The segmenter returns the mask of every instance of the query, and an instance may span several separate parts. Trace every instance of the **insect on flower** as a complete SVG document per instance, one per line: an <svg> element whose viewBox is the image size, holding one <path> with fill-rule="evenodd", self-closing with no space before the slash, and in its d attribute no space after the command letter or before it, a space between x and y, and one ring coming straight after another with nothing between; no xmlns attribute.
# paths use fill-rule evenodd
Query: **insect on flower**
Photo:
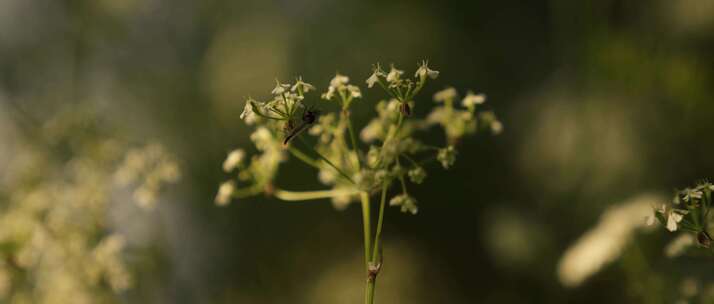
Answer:
<svg viewBox="0 0 714 304"><path fill-rule="evenodd" d="M320 113L320 111L314 108L308 108L303 111L302 118L302 122L297 127L293 127L287 131L288 133L284 140L283 145L287 146L294 137L297 136L309 126L313 124L317 119Z"/></svg>

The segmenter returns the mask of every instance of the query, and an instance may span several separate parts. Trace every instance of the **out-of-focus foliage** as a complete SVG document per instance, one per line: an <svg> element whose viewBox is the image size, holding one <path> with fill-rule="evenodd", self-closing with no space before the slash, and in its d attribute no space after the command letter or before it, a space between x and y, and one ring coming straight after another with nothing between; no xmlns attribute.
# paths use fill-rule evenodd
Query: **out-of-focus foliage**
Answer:
<svg viewBox="0 0 714 304"><path fill-rule="evenodd" d="M22 134L16 128L4 138L12 147L3 163L5 178L0 186L0 299L12 303L116 303L119 294L133 285L131 266L125 262L126 237L111 225L110 212L113 204L128 203L126 198L118 195L119 185L128 186L130 182L137 182L141 185L133 192L138 204L146 209L155 203L162 184L178 180L179 173L176 161L157 145L135 150L127 148L128 144L97 125L92 112L75 109L58 114L39 126L21 126ZM11 115L23 115L18 108L3 108Z"/></svg>

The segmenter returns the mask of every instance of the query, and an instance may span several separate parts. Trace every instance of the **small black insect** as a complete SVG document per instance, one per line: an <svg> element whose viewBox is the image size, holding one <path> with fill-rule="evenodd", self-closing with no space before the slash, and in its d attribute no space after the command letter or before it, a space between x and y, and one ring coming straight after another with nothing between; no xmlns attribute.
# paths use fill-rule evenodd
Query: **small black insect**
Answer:
<svg viewBox="0 0 714 304"><path fill-rule="evenodd" d="M308 108L303 111L302 118L302 122L296 127L292 127L287 131L288 133L284 140L283 145L287 146L292 139L306 129L315 122L320 114L320 111L313 108Z"/></svg>

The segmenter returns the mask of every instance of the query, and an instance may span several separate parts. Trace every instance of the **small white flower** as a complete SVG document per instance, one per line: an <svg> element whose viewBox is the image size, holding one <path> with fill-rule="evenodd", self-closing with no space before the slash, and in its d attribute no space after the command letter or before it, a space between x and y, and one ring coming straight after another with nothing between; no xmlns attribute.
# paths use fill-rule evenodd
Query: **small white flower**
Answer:
<svg viewBox="0 0 714 304"><path fill-rule="evenodd" d="M666 220L666 229L672 232L676 231L678 228L678 223L682 221L684 215L686 215L689 211L683 210L675 209L666 205L667 204L662 204L662 206L656 210L658 212L662 214Z"/></svg>
<svg viewBox="0 0 714 304"><path fill-rule="evenodd" d="M353 98L361 98L362 96L359 87L353 85L349 85L348 84L347 89L350 93L350 96Z"/></svg>
<svg viewBox="0 0 714 304"><path fill-rule="evenodd" d="M338 88L342 86L343 86L349 82L349 77L337 73L335 77L330 81L330 87Z"/></svg>
<svg viewBox="0 0 714 304"><path fill-rule="evenodd" d="M381 123L378 119L374 119L369 123L361 130L360 134L360 138L363 142L368 143L375 141L383 136L383 127Z"/></svg>
<svg viewBox="0 0 714 304"><path fill-rule="evenodd" d="M334 97L336 92L340 91L341 92L346 89L346 85L349 81L349 77L342 75L338 73L330 82L330 87L329 85L328 90L325 94L324 92L321 97L326 100L330 100Z"/></svg>
<svg viewBox="0 0 714 304"><path fill-rule="evenodd" d="M424 169L422 167L418 166L408 171L408 175L411 181L417 184L421 184L426 177L426 173Z"/></svg>
<svg viewBox="0 0 714 304"><path fill-rule="evenodd" d="M272 133L265 127L261 126L254 131L250 136L251 141L253 141L255 145L258 150L264 151L268 149L274 141Z"/></svg>
<svg viewBox="0 0 714 304"><path fill-rule="evenodd" d="M375 83L379 82L379 77L377 73L377 71L375 71L366 81L368 88L372 88L373 87Z"/></svg>
<svg viewBox="0 0 714 304"><path fill-rule="evenodd" d="M433 97L434 101L439 102L444 102L449 100L453 100L457 95L457 91L453 87L449 87L445 89L437 92L436 92Z"/></svg>
<svg viewBox="0 0 714 304"><path fill-rule="evenodd" d="M684 194L683 200L686 202L697 199L697 200L702 198L702 192L698 190L689 188L686 189L681 192Z"/></svg>
<svg viewBox="0 0 714 304"><path fill-rule="evenodd" d="M228 204L230 201L235 191L235 184L231 179L230 181L226 181L222 183L219 187L218 193L217 194L215 198L215 203L220 206L224 206Z"/></svg>
<svg viewBox="0 0 714 304"><path fill-rule="evenodd" d="M436 79L439 75L439 71L437 71L429 69L428 64L425 60L420 66L416 72L414 77L418 77L421 79L426 79L426 77L428 77L432 79Z"/></svg>
<svg viewBox="0 0 714 304"><path fill-rule="evenodd" d="M325 94L324 92L321 97L326 100L331 100L334 96L336 89L335 91L335 87L330 86L329 88L328 86L328 90Z"/></svg>
<svg viewBox="0 0 714 304"><path fill-rule="evenodd" d="M410 213L414 215L418 213L418 208L416 202L414 198L406 194L402 194L394 197L390 200L389 205L392 206L400 206L401 212Z"/></svg>
<svg viewBox="0 0 714 304"><path fill-rule="evenodd" d="M240 115L240 119L244 120L246 124L251 125L256 122L255 121L256 119L255 115L251 101L253 100L249 99L245 104L244 108L241 114Z"/></svg>
<svg viewBox="0 0 714 304"><path fill-rule="evenodd" d="M475 94L471 91L469 91L466 96L462 101L462 105L468 108L470 108L484 103L487 97L483 94Z"/></svg>
<svg viewBox="0 0 714 304"><path fill-rule="evenodd" d="M295 84L291 87L291 91L296 92L299 88L304 93L306 93L310 91L315 90L315 87L312 85L303 81L302 77L298 77L298 78Z"/></svg>
<svg viewBox="0 0 714 304"><path fill-rule="evenodd" d="M453 165L455 161L456 155L456 151L454 147L450 145L446 148L439 149L437 155L437 160L441 163L443 168L447 169Z"/></svg>
<svg viewBox="0 0 714 304"><path fill-rule="evenodd" d="M287 91L290 87L290 85L288 84L281 84L276 78L276 87L270 92L275 95L280 95Z"/></svg>
<svg viewBox="0 0 714 304"><path fill-rule="evenodd" d="M683 215L678 213L672 212L670 212L668 217L667 218L666 228L670 231L674 232L675 231L677 230L677 224L683 219Z"/></svg>
<svg viewBox="0 0 714 304"><path fill-rule="evenodd" d="M386 78L387 81L391 83L398 82L401 76L404 72L400 70L397 69L392 65L391 69Z"/></svg>
<svg viewBox="0 0 714 304"><path fill-rule="evenodd" d="M322 183L326 185L331 185L335 183L338 177L334 170L328 169L321 169L318 173L318 180Z"/></svg>
<svg viewBox="0 0 714 304"><path fill-rule="evenodd" d="M244 150L240 149L236 149L228 153L228 154L223 164L223 170L227 173L231 172L241 164L245 156L245 154Z"/></svg>

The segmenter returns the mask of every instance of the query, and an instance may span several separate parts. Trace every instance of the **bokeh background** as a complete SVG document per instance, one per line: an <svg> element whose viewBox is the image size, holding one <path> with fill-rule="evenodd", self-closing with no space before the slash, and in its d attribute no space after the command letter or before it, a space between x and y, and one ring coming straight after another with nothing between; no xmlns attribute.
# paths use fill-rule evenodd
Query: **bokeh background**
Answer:
<svg viewBox="0 0 714 304"><path fill-rule="evenodd" d="M115 220L106 228L126 233L137 271L134 287L116 297L124 303L361 303L363 288L361 216L357 205L336 212L327 200L300 204L284 203L261 196L218 207L212 202L219 183L228 177L221 170L221 163L230 149L250 145L250 129L238 118L247 97L267 98L276 78L287 82L299 75L322 91L337 70L363 85L364 105L354 107L357 126L366 123L382 93L364 87L373 63L394 64L410 73L423 58L441 73L416 103L430 103L430 94L447 86L484 92L506 128L499 137L482 134L464 141L455 167L447 172L435 167L424 184L411 190L420 203L420 214L411 217L393 208L387 211L384 232L385 266L377 284L378 303L671 303L680 297L682 281L691 278L711 283L711 271L696 270L700 257L666 258L662 250L672 235L642 232L626 245L620 257L577 287L566 287L559 281L557 268L564 251L597 222L603 210L644 192L667 195L700 179L714 176L714 2L706 0L676 1L360 1L286 0L280 1L98 0L94 1L4 0L0 2L0 167L2 180L12 179L7 169L24 146L46 149L30 131L61 113L87 114L85 128L68 130L68 138L85 136L96 127L134 142L158 142L177 158L183 175L179 183L166 189L154 211L127 210L120 203L109 209ZM316 173L296 163L282 166L278 184L317 188ZM3 186L1 201L14 191ZM417 107L417 114L424 114L428 107Z"/></svg>

